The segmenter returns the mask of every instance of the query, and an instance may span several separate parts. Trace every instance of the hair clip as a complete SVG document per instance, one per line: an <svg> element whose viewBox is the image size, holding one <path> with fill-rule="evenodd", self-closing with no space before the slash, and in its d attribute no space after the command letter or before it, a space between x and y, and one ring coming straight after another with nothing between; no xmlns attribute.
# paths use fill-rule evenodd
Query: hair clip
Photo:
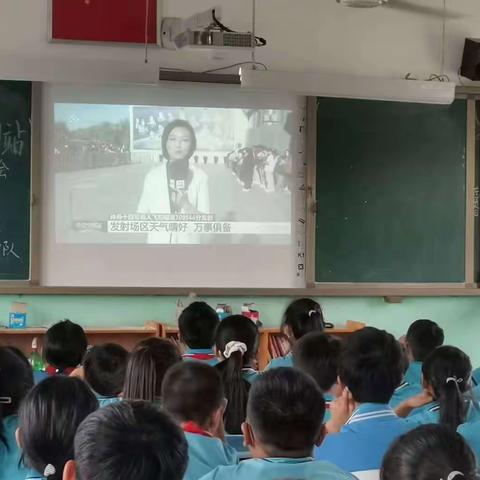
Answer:
<svg viewBox="0 0 480 480"><path fill-rule="evenodd" d="M11 404L12 402L12 398L10 397L0 397L0 404Z"/></svg>
<svg viewBox="0 0 480 480"><path fill-rule="evenodd" d="M463 382L463 378L458 378L455 376L451 376L453 377L447 377L446 381L445 383L447 384L451 382L453 382L457 384L457 385Z"/></svg>
<svg viewBox="0 0 480 480"><path fill-rule="evenodd" d="M308 312L308 316L311 317L313 315L318 313L317 310L311 310Z"/></svg>
<svg viewBox="0 0 480 480"><path fill-rule="evenodd" d="M447 480L453 480L455 477L460 476L464 476L464 474L462 472L458 471L453 471L448 475ZM444 479L439 479L442 480Z"/></svg>
<svg viewBox="0 0 480 480"><path fill-rule="evenodd" d="M43 475L44 477L48 477L56 474L56 470L55 467L51 464L47 464L44 470Z"/></svg>

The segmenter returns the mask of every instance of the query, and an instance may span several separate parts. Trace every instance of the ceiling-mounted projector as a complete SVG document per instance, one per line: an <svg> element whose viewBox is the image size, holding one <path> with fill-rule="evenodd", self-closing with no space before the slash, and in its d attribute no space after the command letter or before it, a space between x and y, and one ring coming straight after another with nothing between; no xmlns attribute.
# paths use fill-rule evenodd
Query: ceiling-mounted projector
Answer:
<svg viewBox="0 0 480 480"><path fill-rule="evenodd" d="M339 3L345 6L359 8L368 8L380 6L385 4L389 1L387 0L337 0L337 3Z"/></svg>
<svg viewBox="0 0 480 480"><path fill-rule="evenodd" d="M192 48L219 49L227 48L232 49L250 49L256 46L256 39L254 34L250 32L236 32L224 26L220 21L220 11L218 7L195 15L186 20L179 18L169 17L162 19L161 30L161 46L168 49Z"/></svg>

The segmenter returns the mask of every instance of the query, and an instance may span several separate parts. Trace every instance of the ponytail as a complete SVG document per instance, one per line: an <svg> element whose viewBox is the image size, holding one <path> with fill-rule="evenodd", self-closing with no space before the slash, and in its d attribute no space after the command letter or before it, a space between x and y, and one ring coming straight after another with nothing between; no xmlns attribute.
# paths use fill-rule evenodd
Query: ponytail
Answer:
<svg viewBox="0 0 480 480"><path fill-rule="evenodd" d="M245 421L247 404L250 386L248 382L243 379L243 355L241 351L235 351L225 361L220 364L223 368L219 368L224 387L226 397L228 401L224 416L225 428L228 433L233 434L241 434L241 424Z"/></svg>
<svg viewBox="0 0 480 480"><path fill-rule="evenodd" d="M226 431L231 434L241 434L241 424L245 421L247 402L250 389L250 384L243 377L243 367L252 367L257 351L259 338L258 327L251 320L241 315L235 315L226 318L220 324L216 333L216 347L223 357L223 361L216 365L222 379L225 395L228 402L224 417Z"/></svg>
<svg viewBox="0 0 480 480"><path fill-rule="evenodd" d="M467 415L468 405L460 389L460 385L463 381L463 379L458 379L455 377L448 377L445 382L443 388L439 389L439 396L438 400L440 408L440 424L445 426L454 432L457 430L458 426L464 423Z"/></svg>
<svg viewBox="0 0 480 480"><path fill-rule="evenodd" d="M470 389L469 380L471 376L472 367L469 357L458 348L449 346L443 346L437 348L428 356L423 364L422 369L425 382L430 385L433 390L434 396L439 405L440 424L444 425L452 431L456 431L459 425L465 423L470 403L465 397L465 393Z"/></svg>

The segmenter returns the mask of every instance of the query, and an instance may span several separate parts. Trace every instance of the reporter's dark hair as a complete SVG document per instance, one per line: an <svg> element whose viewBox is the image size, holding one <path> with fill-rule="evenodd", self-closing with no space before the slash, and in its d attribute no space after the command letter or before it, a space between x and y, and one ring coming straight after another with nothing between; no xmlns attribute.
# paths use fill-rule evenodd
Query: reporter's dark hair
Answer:
<svg viewBox="0 0 480 480"><path fill-rule="evenodd" d="M347 336L343 342L339 365L339 376L342 383L347 386L356 402L365 403L388 403L396 389L400 384L403 377L403 369L404 363L400 344L393 336L385 331L371 327L367 327Z"/></svg>
<svg viewBox="0 0 480 480"><path fill-rule="evenodd" d="M321 431L325 413L325 403L322 393L312 378L297 369L285 367L281 367L265 371L252 386L248 403L247 416L248 420L262 444L272 451L272 455L290 456L295 453L309 455Z"/></svg>
<svg viewBox="0 0 480 480"><path fill-rule="evenodd" d="M62 376L52 376L37 384L28 394L21 405L19 412L19 419L20 439L23 451L25 464L30 468L42 474L48 464L53 465L56 471L54 475L49 475L48 480L61 480L64 467L67 461L74 459L74 437L78 426L87 416L98 408L98 402L90 388L83 381L78 378Z"/></svg>
<svg viewBox="0 0 480 480"><path fill-rule="evenodd" d="M83 363L85 379L92 389L101 396L110 397L118 396L122 392L123 388L128 357L128 351L120 345L113 343L107 343L102 345L92 347L87 353Z"/></svg>
<svg viewBox="0 0 480 480"><path fill-rule="evenodd" d="M51 365L62 371L68 368L74 368L81 364L88 345L86 334L81 326L72 322L68 319L57 323L48 329L44 336L43 351L43 355L46 362Z"/></svg>
<svg viewBox="0 0 480 480"><path fill-rule="evenodd" d="M179 331L181 340L189 347L193 349L207 349L213 347L215 340L215 333L219 323L219 318L214 309L204 302L194 302L183 310L178 319Z"/></svg>
<svg viewBox="0 0 480 480"><path fill-rule="evenodd" d="M429 354L439 346L443 345L444 339L444 330L436 323L427 319L419 319L412 323L409 328L406 335L406 340L413 357L415 361L423 362Z"/></svg>
<svg viewBox="0 0 480 480"><path fill-rule="evenodd" d="M436 349L427 357L422 366L422 369L424 381L431 385L437 402L440 408L440 423L454 431L465 421L467 416L469 405L468 399L465 398L465 394L470 391L470 379L472 370L472 366L469 357L462 351L456 347L450 346L441 346Z"/></svg>
<svg viewBox="0 0 480 480"><path fill-rule="evenodd" d="M336 382L338 374L338 365L341 348L341 344L339 340L320 331L314 331L303 336L293 347L293 366L310 375L324 393L331 389Z"/></svg>
<svg viewBox="0 0 480 480"><path fill-rule="evenodd" d="M165 410L182 422L192 421L203 427L217 409L221 407L224 400L224 391L222 381L218 370L213 367L201 362L188 361L177 364L170 368L164 379L162 387L162 404Z"/></svg>
<svg viewBox="0 0 480 480"><path fill-rule="evenodd" d="M381 480L437 480L441 479L476 480L476 462L475 455L462 437L457 433L444 426L436 424L427 424L419 427L403 435L396 440L385 455L381 469L380 476Z"/></svg>
<svg viewBox="0 0 480 480"><path fill-rule="evenodd" d="M259 335L258 328L255 323L246 317L239 315L233 315L224 319L220 324L216 333L216 347L223 355L227 344L232 341L236 341L244 343L247 349L243 356L240 351L233 352L230 357L217 364L216 367L220 373L222 380L226 397L228 401L225 413L225 428L228 433L233 434L241 434L241 424L245 421L247 403L250 385L243 377L243 368L251 365L255 358L258 349Z"/></svg>
<svg viewBox="0 0 480 480"><path fill-rule="evenodd" d="M324 328L324 319L321 307L316 301L308 298L301 298L290 303L285 312L282 322L281 329L284 330L286 326L290 327L293 335L296 340L300 339L304 335L312 331L323 330Z"/></svg>
<svg viewBox="0 0 480 480"><path fill-rule="evenodd" d="M18 413L19 406L28 392L34 385L32 369L28 361L21 351L14 347L1 347L0 349L0 396L11 400L4 403L0 401L0 441L8 450L8 444L4 434L3 420L7 417Z"/></svg>
<svg viewBox="0 0 480 480"><path fill-rule="evenodd" d="M174 343L168 340L154 337L147 339L139 343L131 354L127 365L123 395L124 399L137 400L143 400L153 402L159 400L161 396L161 389L164 376L168 369L173 365L182 361L180 353Z"/></svg>
<svg viewBox="0 0 480 480"><path fill-rule="evenodd" d="M75 437L75 456L78 480L111 480L124 479L147 480L182 480L186 469L188 460L187 442L183 433L170 417L147 402L139 401L123 401L102 408L88 416L81 424Z"/></svg>

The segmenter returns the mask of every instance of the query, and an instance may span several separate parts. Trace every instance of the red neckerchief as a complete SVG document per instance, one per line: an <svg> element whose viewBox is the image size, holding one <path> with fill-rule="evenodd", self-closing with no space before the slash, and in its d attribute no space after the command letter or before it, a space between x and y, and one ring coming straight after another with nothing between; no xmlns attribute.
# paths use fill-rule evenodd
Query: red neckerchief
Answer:
<svg viewBox="0 0 480 480"><path fill-rule="evenodd" d="M192 421L188 421L181 424L183 431L187 433L197 434L202 436L209 437L214 437L210 433L202 429L199 425Z"/></svg>
<svg viewBox="0 0 480 480"><path fill-rule="evenodd" d="M190 358L198 360L203 360L203 361L207 360L211 360L217 357L212 353L192 353L190 354L183 354L182 357L185 358Z"/></svg>
<svg viewBox="0 0 480 480"><path fill-rule="evenodd" d="M70 367L63 370L60 370L53 366L49 365L47 365L45 369L45 371L49 376L53 376L59 374L67 376L68 376L76 369Z"/></svg>

